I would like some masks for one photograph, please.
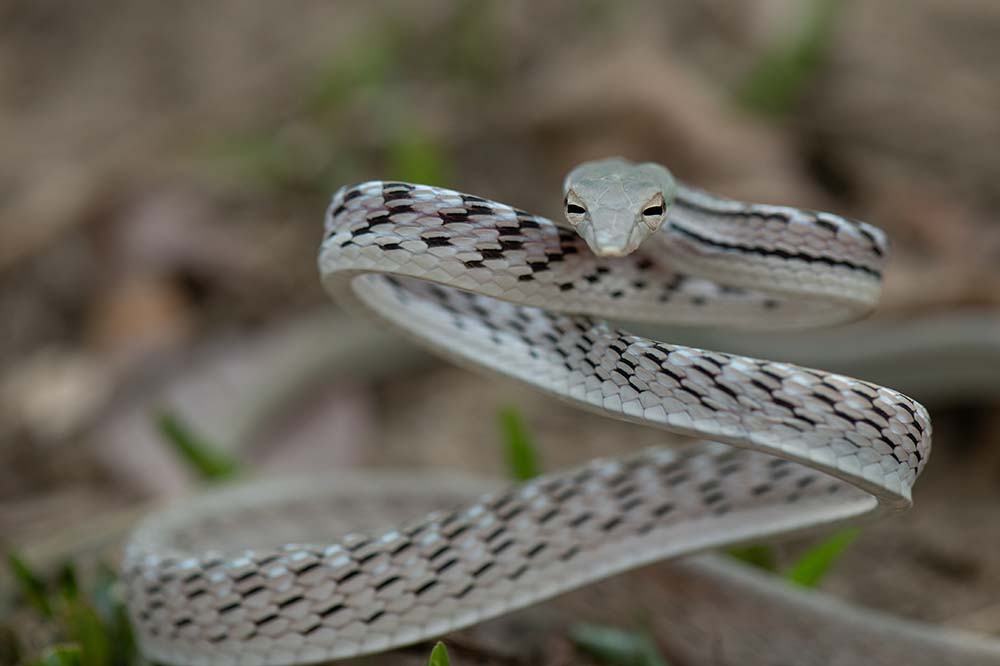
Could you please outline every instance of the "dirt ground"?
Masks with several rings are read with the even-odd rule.
[[[915,508],[897,520],[867,527],[822,585],[828,593],[903,616],[1000,636],[1000,326],[991,325],[1000,315],[1000,114],[1000,4],[986,0],[893,0],[843,3],[820,24],[808,10],[826,5],[782,0],[602,3],[429,1],[419,3],[103,2],[70,6],[49,0],[11,0],[0,6],[0,438],[0,546],[24,553],[42,566],[96,551],[113,558],[124,529],[153,502],[190,492],[198,483],[157,434],[151,412],[170,407],[209,438],[265,472],[366,464],[451,467],[503,474],[497,410],[515,405],[539,442],[547,469],[663,441],[661,433],[585,415],[507,383],[453,368],[381,330],[338,312],[321,291],[314,259],[327,198],[340,185],[373,177],[444,184],[552,216],[558,214],[562,174],[580,160],[612,154],[663,162],[687,182],[738,197],[832,210],[874,222],[893,239],[892,261],[876,322],[911,340],[926,322],[973,316],[956,339],[935,339],[906,366],[907,389],[932,409],[935,455],[916,491]],[[458,654],[492,663],[580,663],[567,640],[547,625],[547,608],[455,637]],[[981,345],[985,380],[968,390],[967,374],[940,367],[941,348]],[[530,624],[525,650],[505,651],[503,637]],[[864,348],[867,333],[846,328],[837,345]],[[808,543],[782,544],[780,559],[790,562]],[[601,589],[627,606],[627,589],[610,582]],[[10,579],[0,578],[6,609],[13,609]],[[874,381],[890,369],[870,367]]]

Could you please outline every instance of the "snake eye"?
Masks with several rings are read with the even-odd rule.
[[[565,212],[568,222],[575,227],[583,223],[586,210],[584,207],[576,203],[566,202],[565,207]]]
[[[652,231],[656,231],[662,224],[666,209],[665,203],[661,197],[657,196],[646,204],[646,207],[642,209],[642,219],[645,225]]]

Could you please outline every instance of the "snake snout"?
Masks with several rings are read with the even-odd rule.
[[[621,257],[627,255],[627,239],[619,239],[602,231],[595,231],[591,225],[577,229],[591,250],[596,256],[603,257]]]
[[[630,253],[625,246],[613,246],[605,245],[596,247],[591,244],[591,249],[597,256],[606,257],[622,257]]]
[[[634,221],[618,218],[611,218],[607,219],[598,219],[586,226],[581,226],[578,230],[594,254],[600,257],[623,257],[634,251],[641,243],[642,237],[637,235]]]

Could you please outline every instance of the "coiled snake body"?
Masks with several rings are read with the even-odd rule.
[[[647,562],[732,543],[812,530],[910,504],[910,490],[930,451],[930,423],[924,408],[907,397],[879,385],[791,365],[677,346],[628,334],[605,323],[603,318],[766,327],[804,326],[858,317],[875,305],[887,240],[877,228],[835,215],[724,199],[677,184],[663,167],[610,160],[581,166],[566,179],[566,227],[490,200],[433,187],[393,182],[369,182],[339,190],[329,207],[319,263],[326,289],[342,302],[359,305],[463,364],[503,374],[592,411],[718,442],[692,450],[648,449],[621,459],[603,459],[468,501],[483,485],[445,476],[431,483],[398,475],[330,474],[318,485],[261,484],[223,491],[153,516],[136,531],[126,550],[125,567],[130,606],[143,650],[158,662],[202,664],[296,664],[374,652],[442,634]],[[408,512],[461,499],[464,505],[394,526],[385,524],[384,509]]]

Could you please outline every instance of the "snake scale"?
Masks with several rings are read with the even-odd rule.
[[[505,613],[642,564],[731,544],[801,533],[909,507],[911,487],[930,453],[931,424],[924,407],[896,391],[859,380],[782,363],[672,345],[630,334],[605,320],[728,325],[768,329],[826,324],[862,316],[876,304],[888,246],[884,234],[873,226],[829,213],[738,202],[677,183],[665,168],[615,159],[583,164],[567,177],[562,224],[480,197],[424,185],[375,181],[340,189],[328,209],[319,261],[325,287],[339,302],[365,310],[463,365],[502,374],[589,411],[711,441],[690,449],[655,447],[615,459],[600,459],[505,489],[457,477],[336,471],[310,483],[257,482],[213,492],[155,514],[138,527],[127,545],[123,565],[130,609],[143,652],[155,661],[173,664],[300,664],[370,653],[419,641]]]

